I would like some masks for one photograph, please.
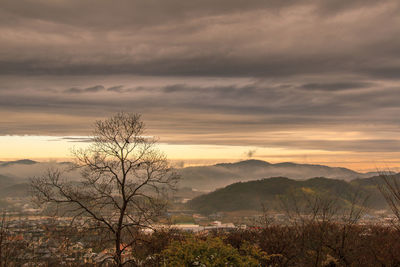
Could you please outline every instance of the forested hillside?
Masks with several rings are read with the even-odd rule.
[[[282,209],[282,202],[286,200],[292,200],[301,201],[305,198],[315,196],[323,198],[330,198],[340,206],[344,207],[350,205],[355,196],[361,199],[366,199],[365,205],[370,208],[377,209],[386,208],[386,204],[377,187],[381,181],[379,177],[359,179],[350,182],[334,179],[322,178],[322,177],[299,181],[283,177],[276,177],[253,181],[235,183],[207,194],[195,198],[188,203],[189,207],[201,213],[210,213],[222,211],[257,210],[261,210],[263,206],[273,210],[278,210]]]

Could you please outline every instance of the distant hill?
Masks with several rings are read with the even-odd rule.
[[[0,161],[0,167],[5,167],[11,165],[18,165],[16,164],[25,165],[30,165],[38,163],[38,162],[32,160],[26,159],[21,159],[23,160],[9,161]]]
[[[31,188],[29,183],[18,183],[20,184],[15,184],[0,188],[0,198],[9,197],[29,197]]]
[[[233,183],[255,180],[267,177],[289,177],[296,180],[305,179],[313,177],[323,177],[350,181],[354,179],[368,177],[368,175],[345,168],[335,167],[330,167],[322,165],[302,164],[298,164],[289,162],[273,164],[259,160],[247,160],[234,163],[225,163],[208,166],[187,167],[179,170],[182,177],[180,184],[181,187],[191,187],[200,190],[208,191],[223,187]]]
[[[50,161],[40,162],[28,159],[21,159],[23,160],[9,161],[0,161],[0,174],[9,177],[13,177],[15,181],[15,184],[20,183],[26,182],[29,178],[42,175],[50,168],[55,168],[65,170],[70,167],[71,163],[69,162],[62,162]],[[79,179],[79,174],[76,170],[76,172],[72,172],[67,175],[73,177],[70,179]]]
[[[3,188],[11,185],[15,183],[15,179],[12,177],[0,174],[0,188]]]
[[[284,198],[288,199],[297,194],[310,195],[317,194],[321,196],[327,196],[334,197],[338,204],[343,205],[348,205],[356,193],[363,197],[370,197],[367,202],[369,207],[379,209],[386,208],[386,203],[376,186],[376,184],[381,182],[378,177],[374,177],[367,179],[359,179],[349,182],[343,180],[323,178],[319,177],[301,181],[291,179],[283,177],[275,177],[260,180],[245,182],[238,182],[204,195],[195,198],[188,202],[188,207],[193,209],[201,213],[211,213],[223,211],[256,210],[261,210],[263,204],[270,209],[278,210],[282,207],[280,199]]]

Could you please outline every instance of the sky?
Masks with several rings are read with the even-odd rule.
[[[400,166],[400,1],[344,0],[259,0],[182,1],[172,0],[120,1],[98,0],[0,0],[0,160],[23,158],[48,159],[64,159],[70,157],[69,149],[85,144],[76,141],[91,134],[94,121],[106,118],[119,111],[141,113],[149,134],[159,137],[160,146],[171,160],[185,164],[198,164],[255,158],[273,162],[289,161],[347,167],[357,170],[372,170],[383,167]]]

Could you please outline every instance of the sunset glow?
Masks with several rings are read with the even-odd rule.
[[[148,133],[159,138],[161,147],[172,161],[191,165],[254,158],[275,162],[287,161],[348,167],[357,170],[372,170],[386,166],[392,168],[400,165],[400,95],[398,17],[399,4],[395,1],[343,4],[320,1],[275,2],[253,1],[244,7],[238,2],[209,6],[205,3],[188,3],[179,8],[173,0],[153,6],[147,3],[139,6],[129,1],[122,1],[119,6],[105,0],[91,6],[84,2],[56,1],[41,1],[39,5],[28,1],[6,1],[0,12],[0,104],[0,160],[24,158],[64,160],[70,158],[70,147],[84,145],[65,136],[90,136],[94,121],[105,118],[119,111],[142,113]]]

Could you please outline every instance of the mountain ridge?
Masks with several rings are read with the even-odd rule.
[[[22,160],[8,161],[0,161],[0,167],[4,167],[12,165],[16,165],[20,164],[25,165],[31,165],[39,163],[39,162],[28,159],[20,159]]]
[[[199,190],[210,191],[226,186],[233,183],[255,180],[267,177],[288,177],[292,179],[299,180],[315,177],[322,177],[345,180],[349,181],[358,178],[365,178],[370,177],[366,174],[357,172],[347,168],[341,167],[332,167],[324,165],[312,164],[302,164],[290,162],[284,162],[275,164],[260,160],[252,159],[231,163],[219,163],[214,165],[202,166],[197,166],[182,168],[177,171],[183,176],[179,186],[186,187],[191,187]]]

